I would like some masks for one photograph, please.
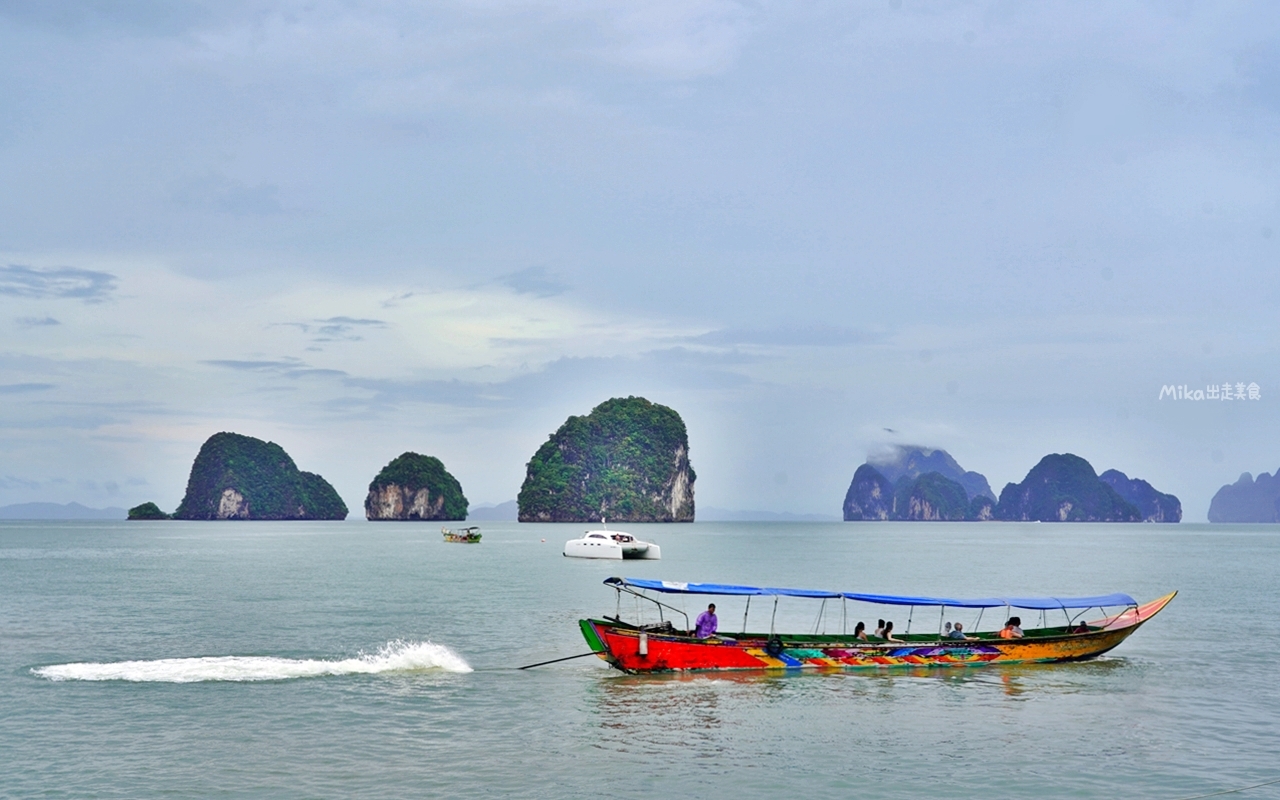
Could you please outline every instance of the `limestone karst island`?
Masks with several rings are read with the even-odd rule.
[[[857,468],[844,502],[844,520],[982,521],[987,520],[1059,522],[1180,522],[1182,514],[1179,498],[1158,491],[1141,479],[1132,479],[1118,470],[1107,470],[1100,477],[1086,460],[1070,453],[1045,455],[1020,483],[1007,483],[996,500],[984,475],[965,471],[946,451],[916,447],[900,447]]]
[[[598,522],[601,518],[619,522],[693,522],[695,473],[689,462],[686,426],[677,411],[637,396],[606,400],[585,416],[571,416],[536,452],[527,465],[527,474],[518,496],[519,522]]]
[[[1256,481],[1249,472],[1244,472],[1235,483],[1222,486],[1212,498],[1208,513],[1208,520],[1213,523],[1269,523],[1280,522],[1280,468],[1274,475],[1264,472],[1258,475]]]
[[[445,469],[444,464],[437,458],[407,451],[388,463],[371,482],[365,502],[366,518],[371,521],[465,520],[468,512],[468,502],[457,479]]]
[[[286,452],[277,444],[234,433],[222,432],[210,437],[201,448],[192,466],[185,495],[172,518],[188,520],[339,520],[347,518],[348,509],[333,487],[322,476],[300,470]],[[145,503],[130,510],[130,519],[156,519],[161,510],[153,503]]]

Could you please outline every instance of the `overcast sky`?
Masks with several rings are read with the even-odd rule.
[[[641,395],[680,411],[689,430],[699,506],[838,514],[853,471],[874,449],[896,442],[943,447],[999,490],[1050,452],[1071,452],[1179,495],[1188,521],[1203,521],[1212,493],[1241,474],[1280,468],[1280,134],[1280,9],[1272,2],[731,2],[727,0],[398,2],[105,0],[42,3],[0,0],[0,501],[177,506],[199,444],[222,429],[272,440],[333,483],[357,516],[372,475],[406,449],[442,457],[474,505],[514,499],[530,455],[562,422],[612,396]],[[1160,400],[1162,385],[1258,384],[1259,400]]]

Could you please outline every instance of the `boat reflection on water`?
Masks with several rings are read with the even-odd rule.
[[[1087,663],[1065,664],[999,665],[969,670],[934,667],[907,667],[881,671],[787,672],[751,671],[680,672],[635,674],[598,672],[582,684],[582,708],[593,721],[591,745],[616,756],[666,759],[670,764],[694,764],[699,759],[714,759],[718,769],[756,769],[761,748],[801,758],[809,749],[835,737],[849,753],[886,754],[904,731],[943,730],[1006,709],[1025,708],[1028,701],[1081,694],[1093,696],[1089,708],[1103,706],[1118,671],[1133,670],[1136,665],[1124,659],[1106,659]]]

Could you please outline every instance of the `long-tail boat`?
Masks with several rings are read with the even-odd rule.
[[[480,543],[482,536],[479,526],[471,526],[453,530],[455,529],[442,528],[443,537],[445,542],[458,543]]]
[[[629,673],[699,670],[841,670],[894,667],[958,667],[1074,661],[1094,658],[1113,649],[1169,603],[1177,591],[1141,605],[1125,593],[1084,597],[996,597],[971,599],[890,595],[666,581],[611,577],[603,582],[617,591],[618,611],[614,617],[580,620],[580,629],[593,652],[612,666]],[[847,615],[841,613],[841,633],[817,633],[828,602],[839,601],[843,612],[847,601],[910,608],[906,630],[888,640],[871,636],[861,640],[847,631]],[[650,593],[746,597],[742,631],[697,638],[685,612],[658,599]],[[1002,619],[1010,619],[1013,608],[1041,613],[1041,626],[1027,627],[1019,638],[1004,638],[996,631],[959,633],[963,638],[946,637],[942,621],[948,609],[978,609],[978,628],[984,609],[1004,608]],[[789,634],[776,632],[777,602],[782,597],[823,600],[814,633]],[[746,632],[752,597],[773,598],[769,632]],[[652,603],[654,622],[621,620],[622,595],[635,596],[638,609]],[[910,623],[918,608],[941,609],[927,619],[937,620],[938,632],[910,633]],[[1062,614],[1063,625],[1049,625],[1046,616]],[[674,625],[682,615],[684,628]]]

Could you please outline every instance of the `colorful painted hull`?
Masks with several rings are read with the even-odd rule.
[[[917,636],[905,637],[902,643],[864,642],[841,636],[783,635],[771,645],[767,635],[746,633],[728,638],[700,640],[676,633],[641,629],[615,621],[591,619],[579,621],[582,632],[592,650],[611,665],[629,673],[699,670],[804,670],[823,671],[896,667],[954,667],[1070,661],[1094,658],[1117,646],[1172,600],[1176,592],[1116,616],[1088,623],[1089,632],[1069,634],[1061,629],[1029,630],[1023,639],[980,638],[966,641]]]

